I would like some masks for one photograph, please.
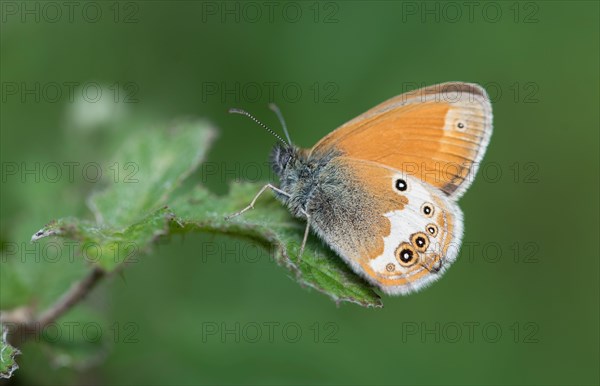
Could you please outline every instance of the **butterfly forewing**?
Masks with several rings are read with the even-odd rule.
[[[461,196],[471,183],[484,153],[492,132],[492,115],[490,101],[485,91],[479,85],[455,82],[437,85],[406,93],[386,101],[347,123],[325,137],[313,147],[312,154],[317,155],[334,149],[350,157],[379,163],[407,173],[437,188],[455,199]]]

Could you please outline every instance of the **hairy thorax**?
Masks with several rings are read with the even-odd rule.
[[[278,193],[277,197],[290,209],[291,213],[297,217],[304,218],[306,213],[311,211],[311,203],[323,183],[331,183],[331,174],[329,170],[331,168],[330,161],[334,158],[336,154],[330,153],[315,156],[309,155],[307,150],[294,147],[285,147],[277,145],[273,150],[271,154],[271,162],[273,169],[278,176],[280,181],[280,189],[289,194],[289,197]]]

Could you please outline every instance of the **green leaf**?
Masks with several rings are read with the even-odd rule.
[[[215,196],[199,186],[186,197],[181,197],[169,207],[175,214],[174,224],[171,228],[171,232],[184,232],[195,230],[229,234],[235,236],[243,236],[266,246],[276,246],[276,260],[292,272],[299,283],[316,289],[328,295],[336,302],[351,302],[367,307],[381,307],[382,303],[380,298],[370,285],[351,271],[349,267],[332,251],[314,236],[309,237],[306,247],[300,260],[298,255],[305,227],[305,222],[293,218],[286,208],[268,192],[261,196],[254,209],[226,221],[224,217],[248,205],[263,185],[244,183],[232,185],[229,194],[221,197]]]
[[[126,260],[137,258],[141,252],[147,249],[151,241],[164,233],[168,222],[172,215],[165,206],[168,197],[181,183],[187,176],[197,168],[204,157],[214,137],[214,131],[204,122],[186,122],[164,131],[152,130],[142,133],[137,133],[125,142],[112,163],[114,174],[106,176],[104,183],[109,184],[107,188],[91,196],[88,203],[97,221],[80,220],[75,218],[65,218],[51,222],[32,236],[32,242],[53,235],[77,241],[80,250],[85,259],[110,272]]]
[[[8,329],[0,324],[1,337],[0,338],[0,378],[7,379],[11,377],[15,370],[17,370],[19,367],[15,360],[15,357],[20,354],[20,351],[8,343],[7,338]]]
[[[88,203],[94,214],[99,225],[109,225],[115,227],[126,227],[164,205],[169,196],[189,174],[195,170],[203,159],[213,140],[215,132],[205,123],[197,122],[185,122],[166,130],[151,131],[142,137],[134,136],[127,141],[114,161],[117,171],[109,177],[112,181],[110,188],[91,196]]]
[[[169,132],[147,132],[128,141],[115,162],[123,164],[137,159],[137,183],[113,183],[104,191],[92,195],[88,201],[97,221],[64,218],[50,223],[31,237],[33,241],[50,236],[55,236],[79,241],[83,257],[110,272],[126,260],[136,258],[151,247],[152,242],[160,236],[194,231],[219,233],[248,238],[266,247],[275,246],[276,261],[288,269],[299,283],[319,290],[338,302],[351,302],[367,307],[382,307],[381,299],[369,284],[353,273],[339,257],[315,237],[310,236],[301,260],[297,256],[306,223],[292,217],[285,207],[278,202],[270,192],[266,192],[257,203],[256,208],[230,220],[224,220],[226,216],[248,205],[262,185],[258,184],[234,184],[227,195],[218,197],[201,187],[186,190],[176,188],[199,164],[214,136],[212,131],[204,124],[184,124]]]

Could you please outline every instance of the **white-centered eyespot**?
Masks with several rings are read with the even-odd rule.
[[[407,181],[401,178],[399,178],[395,180],[395,188],[399,191],[403,192],[407,190],[408,186]]]
[[[395,256],[400,265],[404,267],[409,267],[417,263],[419,259],[419,255],[416,249],[411,245],[405,242],[403,242],[396,248],[395,252]]]
[[[427,233],[434,237],[436,237],[438,233],[438,228],[436,224],[431,223],[427,225],[426,228]]]
[[[423,204],[421,208],[421,212],[427,217],[432,217],[434,213],[434,208],[432,204],[427,202]]]
[[[430,242],[428,237],[425,233],[421,232],[417,232],[411,236],[411,241],[412,245],[417,251],[421,252],[425,252],[429,246]]]

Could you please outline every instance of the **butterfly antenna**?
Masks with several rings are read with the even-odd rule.
[[[235,108],[231,108],[228,113],[232,113],[244,115],[248,117],[263,128],[274,136],[285,145],[290,146],[281,137],[263,123],[254,117],[254,116],[247,112],[247,111]]]
[[[290,146],[292,143],[287,127],[286,123],[280,110],[277,105],[273,103],[269,103],[269,108],[276,113],[277,116],[283,128],[283,130]]]

